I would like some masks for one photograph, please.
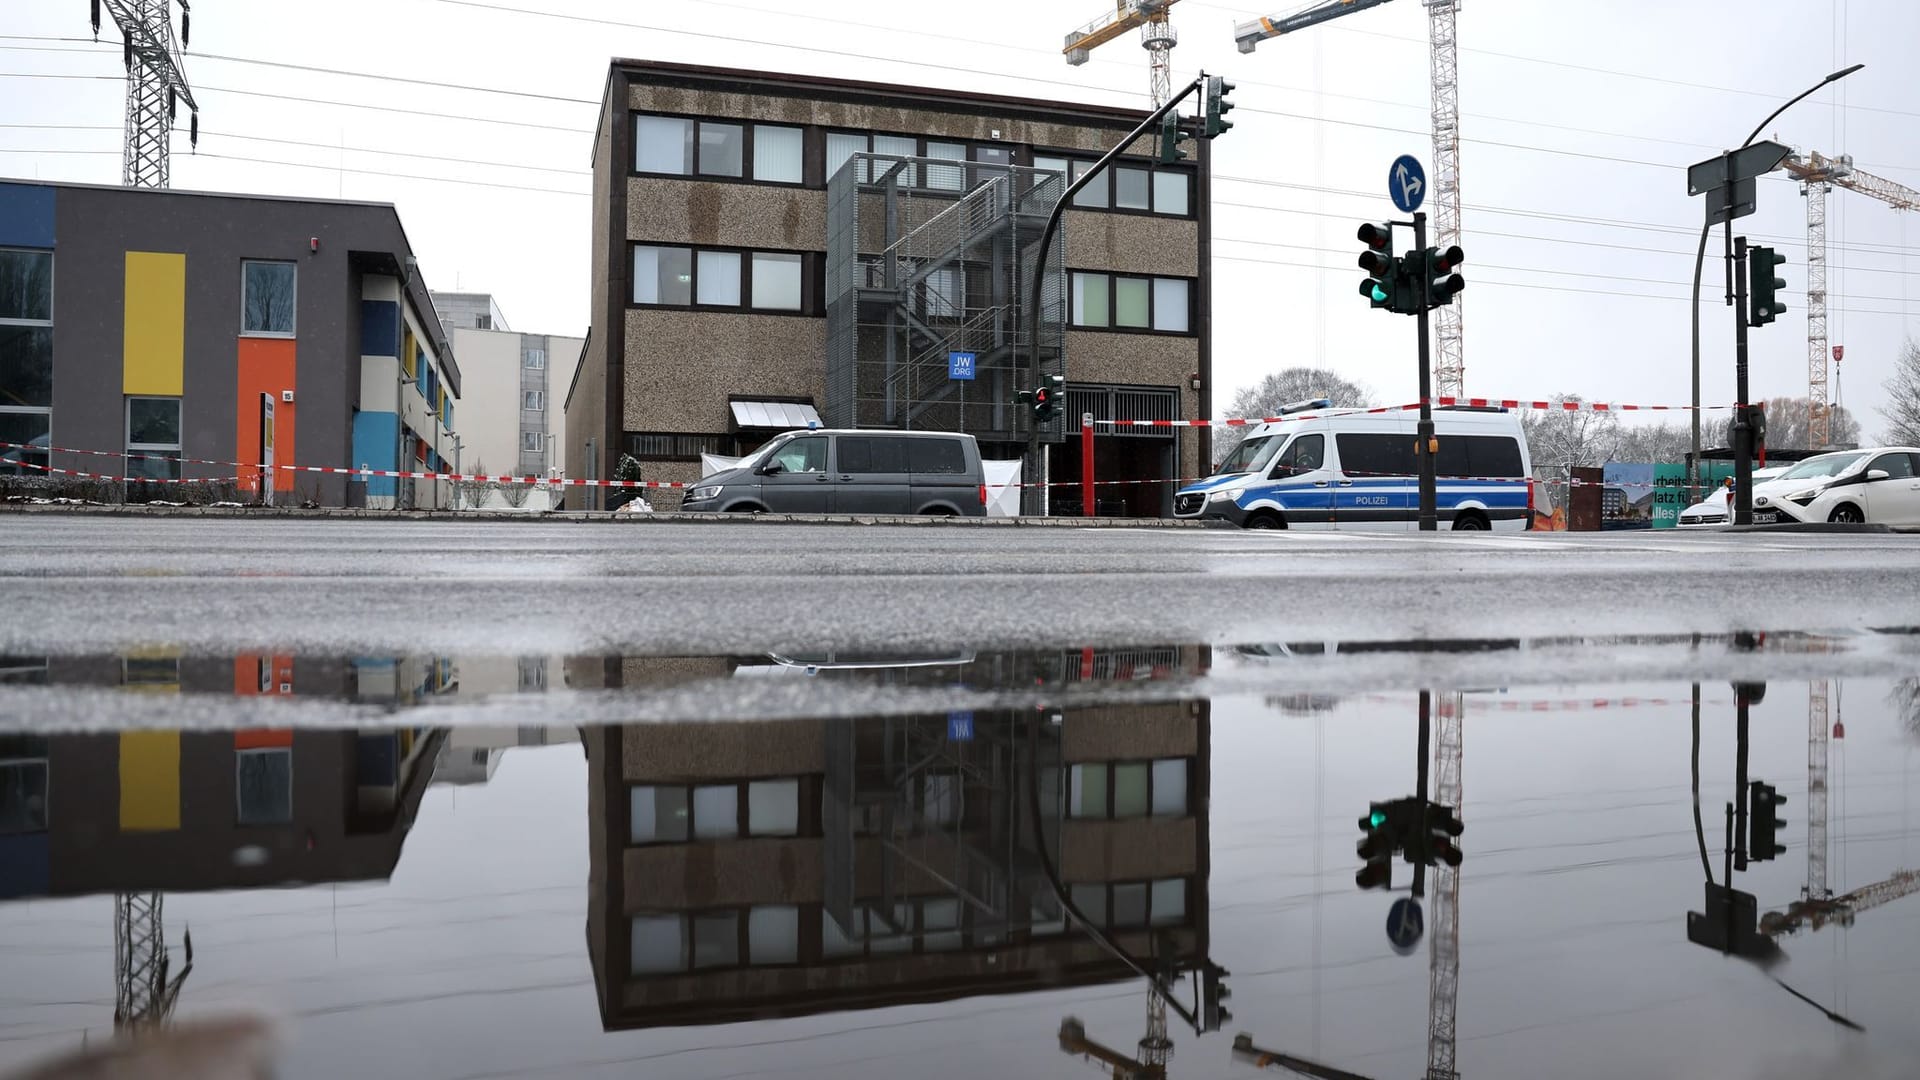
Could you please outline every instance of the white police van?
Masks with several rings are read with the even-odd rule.
[[[1359,529],[1381,531],[1416,531],[1419,505],[1416,460],[1416,413],[1328,411],[1325,400],[1286,406],[1282,420],[1255,426],[1209,478],[1181,489],[1173,501],[1177,518],[1221,518],[1254,529]],[[1459,530],[1525,530],[1532,526],[1534,496],[1529,452],[1518,415],[1499,408],[1435,408],[1437,510],[1441,527]]]

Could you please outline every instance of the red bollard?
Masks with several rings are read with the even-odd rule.
[[[1083,413],[1081,434],[1082,468],[1083,516],[1090,517],[1095,516],[1094,427],[1092,413]]]

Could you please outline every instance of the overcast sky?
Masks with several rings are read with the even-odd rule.
[[[589,141],[610,55],[620,55],[1145,106],[1147,61],[1133,36],[1108,45],[1078,69],[1059,58],[1061,35],[1102,13],[1106,0],[979,0],[969,5],[881,2],[529,0],[197,0],[187,69],[203,111],[200,154],[188,157],[183,123],[175,144],[174,187],[395,202],[432,288],[492,291],[516,330],[578,335],[588,323]],[[1685,196],[1685,166],[1738,143],[1774,106],[1838,67],[1861,61],[1868,69],[1797,106],[1769,130],[1780,142],[1829,154],[1851,153],[1862,170],[1920,188],[1920,76],[1909,54],[1920,37],[1920,6],[1904,0],[1611,0],[1603,5],[1474,0],[1459,15],[1468,393],[1531,398],[1566,391],[1619,402],[1682,403],[1688,396],[1687,304],[1701,205]],[[1413,322],[1369,311],[1357,294],[1357,223],[1393,215],[1384,191],[1388,162],[1407,151],[1430,163],[1426,13],[1419,0],[1401,0],[1237,54],[1232,24],[1260,12],[1205,0],[1178,0],[1176,78],[1204,68],[1237,81],[1235,128],[1215,143],[1215,401],[1277,367],[1325,362],[1392,403],[1414,399]],[[4,21],[0,175],[117,183],[124,93],[117,33],[91,43],[85,2],[9,3]],[[1876,435],[1881,384],[1915,323],[1920,223],[1856,193],[1830,197],[1831,342],[1846,345],[1844,400]],[[1791,181],[1762,183],[1759,213],[1738,224],[1788,254],[1789,313],[1752,337],[1755,397],[1806,394],[1804,201]],[[1705,306],[1705,400],[1732,401],[1732,316],[1714,300]]]

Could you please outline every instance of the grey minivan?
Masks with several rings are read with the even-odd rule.
[[[976,440],[972,435],[940,432],[868,430],[802,430],[782,434],[731,469],[704,478],[690,490],[681,508],[690,512],[752,512],[986,516],[986,492],[984,475]]]

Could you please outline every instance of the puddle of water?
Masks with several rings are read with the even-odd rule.
[[[261,1011],[279,1024],[279,1075],[956,1076],[1074,1076],[1154,1055],[1163,1015],[1172,1076],[1232,1076],[1283,1059],[1370,1077],[1420,1075],[1449,1051],[1465,1075],[1746,1075],[1905,1075],[1920,1046],[1912,1005],[1920,898],[1920,686],[1905,635],[1751,634],[1721,638],[1319,643],[939,654],[473,658],[135,655],[0,661],[0,1075],[113,1036],[117,1017],[177,1023]],[[1390,832],[1417,796],[1458,809],[1460,867],[1388,858],[1389,889],[1360,887],[1362,819],[1379,805]],[[1727,846],[1754,847],[1742,780],[1778,788],[1778,857],[1737,861]],[[1578,679],[1502,679],[1544,665]],[[1437,670],[1439,691],[1403,688]]]

